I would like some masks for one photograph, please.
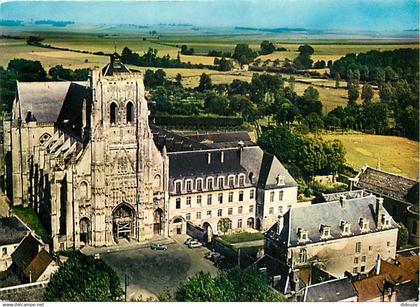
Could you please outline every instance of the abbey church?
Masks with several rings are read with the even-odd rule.
[[[273,156],[251,142],[247,133],[234,133],[182,136],[149,123],[149,113],[142,73],[128,69],[115,52],[106,68],[91,70],[89,82],[19,82],[11,116],[4,123],[4,139],[6,166],[6,188],[13,204],[32,207],[51,236],[53,250],[79,248],[86,244],[93,246],[110,246],[124,240],[144,241],[159,236],[166,237],[186,233],[193,228],[202,232],[206,239],[219,232],[222,219],[227,219],[231,230],[251,228],[262,230],[271,228],[279,214],[283,214],[297,203],[297,184],[279,161]]]

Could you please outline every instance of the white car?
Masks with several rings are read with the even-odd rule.
[[[203,246],[203,244],[197,241],[193,241],[189,243],[188,246],[190,248],[198,248],[202,246]]]

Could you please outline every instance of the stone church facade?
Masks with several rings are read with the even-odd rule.
[[[122,238],[138,241],[150,239],[157,235],[164,236],[186,232],[185,224],[192,213],[180,212],[179,195],[214,190],[205,183],[200,189],[194,184],[190,186],[185,180],[185,159],[194,151],[200,152],[206,167],[196,165],[204,173],[194,174],[194,180],[212,174],[217,188],[217,171],[221,176],[240,175],[233,187],[226,176],[226,186],[218,189],[228,190],[255,187],[254,198],[255,211],[247,210],[243,222],[236,222],[234,228],[244,228],[251,212],[253,228],[256,224],[255,219],[260,215],[259,228],[267,228],[277,214],[271,207],[264,212],[264,190],[286,189],[285,195],[289,195],[285,210],[296,202],[297,184],[276,159],[254,146],[255,150],[247,150],[248,156],[242,161],[243,148],[236,147],[225,153],[230,160],[225,165],[218,163],[218,169],[212,169],[210,155],[220,157],[225,148],[214,148],[193,140],[173,141],[174,137],[161,138],[163,130],[148,123],[149,114],[142,74],[127,68],[115,53],[106,67],[92,70],[88,82],[17,82],[17,93],[10,119],[4,121],[4,137],[7,192],[14,205],[31,206],[39,215],[40,219],[51,235],[53,250],[79,248],[84,244],[96,246],[107,246],[118,243]],[[194,210],[195,224],[203,225],[205,217]],[[222,214],[217,207],[212,208],[218,218],[232,213],[231,209]],[[254,151],[258,151],[260,166],[251,163]],[[179,223],[184,223],[184,228],[179,232]],[[184,141],[187,149],[178,148]],[[178,183],[182,182],[182,190],[178,190]],[[229,170],[230,165],[234,165],[235,169]],[[191,155],[191,159],[202,159]],[[247,162],[252,171],[247,170]],[[191,206],[191,196],[188,200]]]

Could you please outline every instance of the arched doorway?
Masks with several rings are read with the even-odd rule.
[[[213,236],[213,230],[211,226],[208,222],[205,222],[203,225],[204,234],[203,241],[204,239],[205,243],[209,243],[212,242]]]
[[[250,228],[254,228],[254,218],[250,217],[252,218],[248,218],[247,221],[247,227]]]
[[[127,203],[122,203],[115,208],[112,215],[113,219],[113,230],[114,238],[118,240],[119,239],[125,238],[129,240],[133,237],[135,225],[134,221],[135,217],[135,211],[133,207]]]
[[[80,220],[80,242],[84,242],[84,244],[89,244],[90,240],[90,220],[86,217],[85,217]]]
[[[161,235],[162,227],[163,213],[162,209],[159,208],[155,210],[153,216],[153,231],[154,235]]]
[[[182,217],[177,217],[172,220],[173,227],[173,233],[176,234],[182,234],[183,232],[183,227],[184,221]]]

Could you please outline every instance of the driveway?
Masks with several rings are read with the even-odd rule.
[[[145,299],[148,297],[154,297],[168,288],[172,290],[176,289],[179,284],[187,278],[196,274],[201,271],[205,271],[209,272],[213,275],[217,273],[217,268],[208,260],[204,258],[205,253],[209,250],[204,247],[194,249],[190,249],[183,243],[188,236],[173,237],[174,243],[168,245],[168,250],[164,251],[156,251],[152,250],[148,247],[144,247],[133,249],[114,251],[107,253],[103,253],[99,256],[116,271],[124,285],[124,275],[127,274],[128,278],[128,300],[132,300],[141,297]]]

